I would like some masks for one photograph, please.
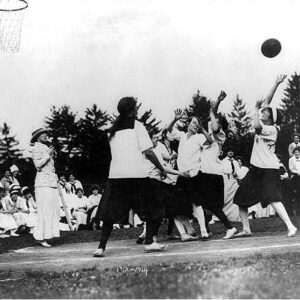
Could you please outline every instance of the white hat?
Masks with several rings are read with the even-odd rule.
[[[16,165],[12,165],[10,168],[11,173],[12,172],[19,171],[18,167]]]
[[[21,189],[21,187],[19,185],[15,184],[11,185],[10,188],[9,193],[12,194],[17,193],[18,194]]]
[[[28,186],[23,186],[25,187],[22,187],[21,191],[22,195],[25,195],[25,192],[29,191],[30,193],[30,190]]]
[[[30,141],[31,143],[35,143],[37,139],[41,134],[49,131],[49,129],[44,128],[40,128],[36,130],[32,133],[32,136]]]

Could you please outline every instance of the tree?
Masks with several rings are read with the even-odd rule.
[[[59,108],[53,106],[50,111],[52,116],[46,118],[45,123],[46,127],[50,129],[50,135],[52,138],[52,144],[56,152],[56,157],[55,161],[57,165],[59,170],[63,170],[66,171],[71,168],[71,164],[72,158],[80,155],[80,150],[77,144],[77,138],[79,131],[78,123],[76,119],[77,114],[72,112],[69,106],[64,105]]]
[[[81,156],[78,160],[79,164],[76,164],[77,168],[81,175],[86,180],[91,180],[99,182],[103,182],[107,179],[108,175],[111,158],[110,149],[106,129],[112,118],[106,112],[98,108],[96,104],[93,104],[91,108],[87,108],[85,112],[85,117],[80,119],[78,123],[79,131],[77,139],[77,143],[80,149]]]
[[[202,122],[205,129],[207,129],[207,125],[209,120],[210,106],[210,100],[208,100],[206,96],[201,95],[199,90],[197,90],[197,93],[193,95],[192,100],[192,104],[190,104],[188,108],[185,109],[185,112],[188,118],[192,116],[198,116],[200,117]],[[183,126],[178,127],[181,130],[187,130],[187,126],[188,126],[187,122],[184,122]]]
[[[242,99],[237,95],[237,96],[233,104],[233,107],[231,112],[228,116],[230,120],[230,125],[232,132],[228,137],[224,145],[224,150],[228,144],[234,146],[236,155],[242,155],[249,163],[253,144],[253,139],[254,133],[251,129],[251,125],[252,119],[249,114],[246,108],[246,105]]]
[[[291,142],[291,137],[294,132],[299,132],[300,128],[300,74],[294,73],[288,81],[287,86],[284,91],[284,98],[282,99],[281,110],[283,117],[283,121],[277,144],[277,151],[282,155],[284,163],[287,163],[289,157],[288,154],[288,146]]]
[[[229,116],[232,122],[234,127],[234,131],[233,135],[237,137],[242,137],[246,135],[250,132],[252,119],[249,115],[249,113],[246,108],[246,105],[242,99],[237,95],[237,96],[233,104],[233,108]]]
[[[138,118],[139,121],[143,123],[147,130],[150,135],[154,134],[158,134],[161,130],[158,125],[162,122],[161,121],[157,121],[155,117],[153,117],[153,114],[151,109],[146,111],[145,111],[140,118]],[[140,103],[138,106],[138,110],[139,110],[142,104]]]
[[[5,122],[1,128],[0,127],[1,132],[0,145],[0,151],[1,161],[0,159],[1,164],[4,164],[8,166],[12,165],[17,159],[21,157],[21,153],[20,149],[18,149],[19,142],[16,140],[15,135],[11,135],[10,131],[10,127]]]

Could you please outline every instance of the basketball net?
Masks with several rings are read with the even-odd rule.
[[[27,2],[24,0],[0,0],[0,49],[5,52],[10,52],[15,53],[19,51],[20,45],[20,40],[22,28],[23,18],[25,10],[28,6]]]

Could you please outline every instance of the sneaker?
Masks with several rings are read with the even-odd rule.
[[[136,241],[136,244],[143,244],[145,240],[145,239],[146,238],[142,237],[139,236]]]
[[[46,248],[48,248],[53,247],[45,241],[37,241],[40,245]]]
[[[237,231],[238,230],[234,227],[231,229],[227,230],[225,237],[222,238],[224,239],[230,239],[234,236]]]
[[[243,230],[239,232],[234,235],[234,237],[248,237],[252,236],[252,232],[244,230]]]
[[[144,247],[144,251],[147,252],[161,252],[168,247],[165,245],[161,245],[156,242],[152,242],[154,243],[146,245]]]
[[[187,230],[187,234],[191,236],[196,237],[197,235],[197,234],[194,230],[192,231]]]
[[[100,248],[99,248],[93,253],[93,257],[104,257],[104,250]]]
[[[9,237],[9,235],[2,233],[1,235],[0,233],[0,238],[5,238]]]
[[[294,237],[296,235],[297,229],[298,228],[294,227],[293,228],[288,230],[288,232],[287,236],[290,237]]]
[[[16,237],[20,235],[14,232],[12,232],[11,231],[10,236]]]
[[[173,240],[180,239],[180,236],[176,235],[174,235],[173,233],[169,235],[167,235],[167,240]]]
[[[194,237],[185,233],[181,235],[181,241],[184,242],[193,241],[197,240],[197,237]]]
[[[211,235],[209,234],[204,234],[202,235],[201,236],[201,240],[206,241],[210,239]]]

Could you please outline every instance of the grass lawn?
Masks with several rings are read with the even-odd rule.
[[[149,266],[142,269],[134,267],[122,268],[114,268],[102,270],[96,268],[61,272],[51,272],[31,271],[25,272],[0,271],[0,298],[300,298],[300,251],[298,252],[267,255],[253,255],[246,258],[235,258],[213,261],[183,262],[171,264],[158,264]],[[273,233],[286,231],[285,224],[278,218],[266,218],[262,219],[251,220],[252,231],[259,233],[266,232]],[[81,231],[79,232],[63,232],[61,238],[51,241],[56,244],[95,241],[99,240],[100,231]],[[11,250],[36,245],[31,235],[24,235],[19,237],[0,239],[0,248],[2,253]],[[113,230],[112,239],[135,239],[142,229],[138,228]],[[225,229],[219,222],[210,226],[215,238],[220,238],[224,235]],[[300,229],[300,217],[292,218],[295,225]],[[166,225],[163,225],[160,231],[161,236],[165,235]],[[194,228],[199,231],[197,223]],[[240,230],[241,224],[236,224]]]
[[[285,254],[265,256],[256,255],[243,259],[218,260],[214,262],[196,263],[187,262],[168,265],[164,264],[152,266],[142,270],[128,268],[128,270],[108,269],[101,271],[95,268],[69,272],[57,273],[35,272],[28,272],[21,277],[12,281],[0,282],[0,298],[7,298],[299,298],[300,292],[300,253],[287,253]],[[10,275],[15,278],[15,273]]]
[[[77,232],[61,232],[61,237],[50,242],[55,245],[69,243],[74,243],[95,241],[99,241],[100,237],[100,231],[81,231]],[[277,217],[273,218],[263,218],[252,220],[250,220],[251,228],[252,232],[282,232],[286,231],[285,225],[280,218]],[[13,250],[37,245],[32,236],[32,235],[27,234],[16,237],[12,237],[0,239],[0,254]],[[142,232],[142,228],[131,228],[127,229],[122,229],[114,230],[111,239],[117,240],[118,239],[136,239],[138,235]],[[214,238],[218,239],[225,235],[225,228],[219,221],[211,226],[211,230]],[[300,228],[300,216],[291,218],[296,227]],[[166,225],[162,225],[160,230],[159,235],[166,235]],[[197,223],[194,223],[194,227],[199,235],[199,227]],[[233,224],[239,229],[241,229],[241,225],[239,222],[238,224]]]

